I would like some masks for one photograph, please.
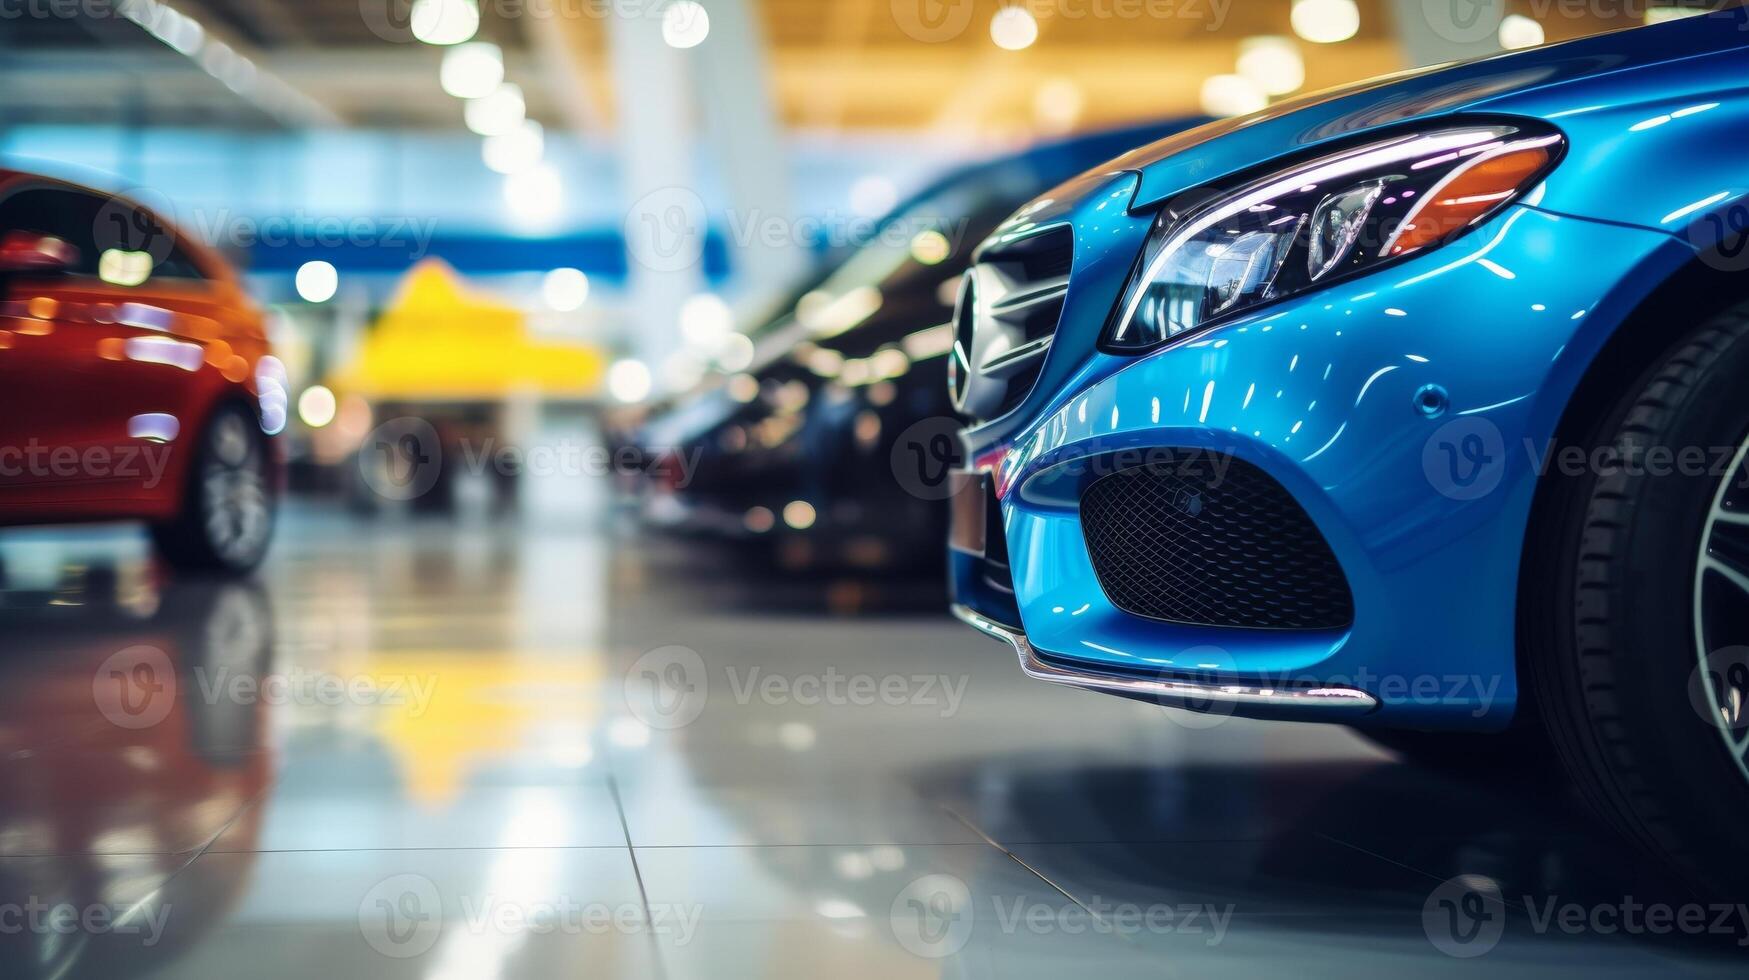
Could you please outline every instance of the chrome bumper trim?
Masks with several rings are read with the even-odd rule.
[[[1085,689],[1141,698],[1191,710],[1206,710],[1209,704],[1291,709],[1310,708],[1326,714],[1363,714],[1377,708],[1377,698],[1360,690],[1343,687],[1321,687],[1274,689],[1232,685],[1219,685],[1180,680],[1143,678],[1076,670],[1042,660],[1022,632],[994,622],[963,605],[952,604],[952,615],[979,631],[1008,643],[1017,652],[1022,670],[1034,679]]]

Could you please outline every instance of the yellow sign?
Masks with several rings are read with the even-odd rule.
[[[467,289],[455,271],[439,259],[424,259],[410,270],[391,304],[362,343],[355,359],[336,373],[329,387],[375,400],[437,401],[498,399],[514,394],[558,398],[590,398],[600,390],[605,360],[600,350],[582,343],[530,338],[526,329],[525,314],[520,309]]]

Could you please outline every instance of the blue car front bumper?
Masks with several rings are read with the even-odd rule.
[[[1517,702],[1515,631],[1520,559],[1536,483],[1569,397],[1610,332],[1691,249],[1672,235],[1514,206],[1445,248],[1279,305],[1139,358],[1094,354],[1094,344],[1148,225],[1148,217],[1105,213],[1134,177],[1108,174],[1103,185],[1051,209],[1076,231],[1075,275],[1042,381],[1014,413],[967,433],[969,457],[984,464],[996,487],[1007,576],[993,576],[987,558],[955,550],[950,558],[960,617],[1014,644],[1031,673],[1048,680],[1242,714],[1326,719],[1429,729],[1497,729],[1509,723]],[[1238,458],[1265,471],[1300,504],[1329,545],[1352,591],[1352,624],[1340,629],[1292,630],[1192,626],[1145,618],[1119,609],[1101,586],[1083,530],[1078,496],[1105,472],[1148,449],[1190,450]]]

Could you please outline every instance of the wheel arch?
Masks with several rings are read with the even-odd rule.
[[[1561,411],[1551,435],[1549,457],[1562,446],[1586,445],[1619,398],[1622,391],[1653,369],[1658,357],[1681,338],[1688,328],[1749,297],[1749,275],[1731,272],[1710,253],[1685,250],[1685,255],[1631,307],[1610,332],[1584,369]],[[1519,559],[1516,610],[1516,658],[1521,692],[1520,711],[1534,710],[1537,694],[1531,687],[1532,673],[1527,670],[1526,614],[1536,597],[1530,592],[1541,584],[1538,562],[1545,560],[1544,545],[1559,523],[1557,509],[1566,483],[1556,469],[1538,475]]]

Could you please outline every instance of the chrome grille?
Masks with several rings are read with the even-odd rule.
[[[1061,226],[985,249],[962,281],[955,317],[955,342],[949,370],[956,409],[976,421],[999,417],[1017,407],[1035,385],[1056,330],[1068,289],[1073,255],[1073,236],[1068,226]]]

